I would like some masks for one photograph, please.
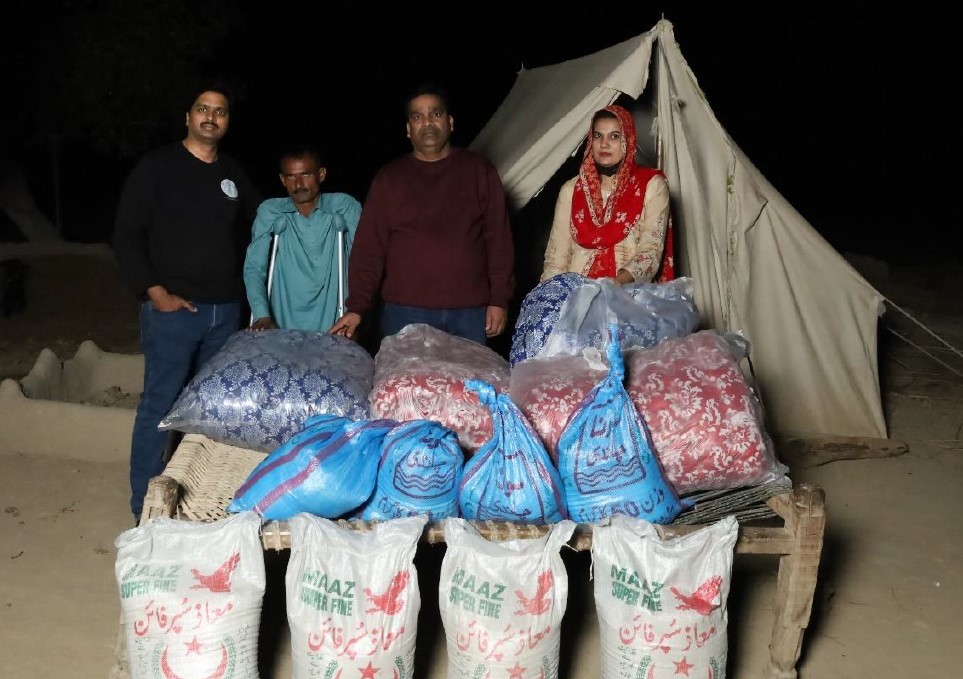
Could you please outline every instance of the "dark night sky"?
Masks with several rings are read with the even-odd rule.
[[[954,68],[959,61],[958,10],[948,14],[926,9],[897,15],[880,10],[824,9],[811,2],[792,10],[772,3],[667,3],[665,10],[650,2],[630,10],[593,3],[588,11],[559,10],[556,3],[404,5],[387,13],[374,11],[368,3],[338,4],[317,2],[268,8],[265,2],[243,12],[244,25],[218,53],[220,65],[245,85],[245,98],[235,109],[225,146],[243,161],[266,195],[281,195],[276,178],[276,150],[282,139],[307,133],[321,145],[328,160],[330,189],[348,190],[361,200],[377,167],[408,149],[401,106],[408,89],[426,79],[437,80],[451,91],[456,144],[467,145],[507,94],[521,65],[531,68],[584,55],[649,30],[663,14],[673,23],[677,41],[723,127],[767,178],[836,248],[880,254],[907,253],[899,230],[909,229],[921,254],[946,247],[951,225],[960,222],[951,202],[959,140],[960,101]],[[98,224],[107,223],[125,165],[121,162],[101,177]],[[79,238],[96,238],[104,227],[64,225]],[[932,245],[919,244],[918,233],[930,232]]]
[[[664,16],[674,24],[676,39],[722,125],[779,191],[838,248],[897,253],[905,247],[897,231],[919,223],[932,227],[935,241],[942,244],[953,216],[947,203],[959,141],[958,123],[963,112],[951,68],[958,62],[959,38],[949,34],[959,25],[951,15],[930,10],[898,15],[881,10],[821,10],[809,3],[794,11],[758,3],[689,3],[671,3]],[[271,84],[290,82],[289,92],[309,86],[313,62],[322,82],[302,115],[295,96],[286,105],[257,113],[258,124],[280,130],[303,118],[317,122],[321,142],[330,150],[331,181],[362,192],[378,164],[409,149],[397,106],[411,85],[426,77],[436,77],[452,91],[457,143],[468,144],[509,90],[521,63],[529,68],[581,56],[651,29],[663,12],[648,2],[633,10],[608,12],[600,5],[578,22],[571,13],[532,10],[543,3],[516,3],[526,8],[514,15],[491,11],[463,19],[443,17],[424,7],[362,22],[333,17],[319,42],[288,40],[275,47],[268,71]],[[258,20],[276,36],[284,36],[290,18],[274,13]],[[251,97],[251,107],[267,103],[272,96]],[[308,22],[325,23],[323,10]],[[359,64],[370,59],[379,65],[371,70]]]

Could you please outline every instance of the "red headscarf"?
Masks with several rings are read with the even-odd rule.
[[[605,109],[617,117],[622,130],[622,142],[625,155],[615,175],[613,192],[603,204],[599,176],[592,153],[592,136],[595,128],[591,124],[585,145],[583,159],[574,191],[571,215],[571,233],[576,243],[584,248],[597,250],[587,275],[591,278],[616,277],[615,245],[623,240],[641,219],[646,188],[650,178],[663,174],[658,170],[641,166],[635,162],[636,134],[634,119],[629,111],[619,105],[609,105]],[[674,279],[672,251],[673,241],[670,221],[667,226],[665,245],[659,271],[655,280],[662,282]]]

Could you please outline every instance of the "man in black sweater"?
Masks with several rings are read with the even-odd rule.
[[[228,129],[231,99],[226,87],[214,85],[201,89],[192,100],[185,118],[187,133],[183,140],[151,151],[135,166],[125,183],[117,209],[113,245],[123,276],[142,301],[140,313],[141,341],[145,364],[144,387],[133,428],[130,466],[131,510],[139,520],[149,479],[163,471],[167,449],[167,432],[156,429],[196,370],[217,351],[231,335],[242,327],[241,304],[244,293],[241,271],[247,238],[260,198],[240,164],[217,148]]]

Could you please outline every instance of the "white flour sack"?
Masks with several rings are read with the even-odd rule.
[[[568,600],[568,576],[559,551],[572,535],[576,524],[567,520],[554,524],[546,535],[540,538],[493,542],[483,538],[471,524],[460,518],[448,518],[445,527],[447,549],[442,562],[439,587],[439,606],[447,641],[448,679],[555,679],[558,675],[560,627]]]
[[[301,512],[290,520],[291,552],[285,578],[287,615],[290,629],[294,679],[344,679],[366,677],[373,679],[412,679],[416,643],[417,621],[421,603],[417,572],[413,562],[417,545],[428,519],[424,515],[394,519],[374,524],[369,532],[354,531],[323,518]]]
[[[115,542],[118,552],[115,566],[126,637],[131,679],[258,679],[257,646],[262,603],[265,587],[265,570],[259,532],[262,520],[252,512],[244,512],[210,524],[159,518],[121,534]]]
[[[602,662],[602,679],[654,679],[680,676],[704,679],[725,679],[727,664],[727,600],[730,588],[733,556],[738,530],[737,520],[730,516],[688,535],[661,540],[654,526],[640,519],[619,515],[594,528],[592,550],[595,600],[599,619]]]

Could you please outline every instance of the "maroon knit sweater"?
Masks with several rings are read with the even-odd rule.
[[[375,175],[368,193],[350,253],[347,310],[363,314],[371,309],[379,291],[384,301],[407,306],[436,309],[463,308],[490,305],[508,307],[514,288],[514,254],[506,199],[501,181],[492,163],[483,156],[464,149],[453,149],[449,157],[433,162],[422,161],[409,154],[387,164]]]

